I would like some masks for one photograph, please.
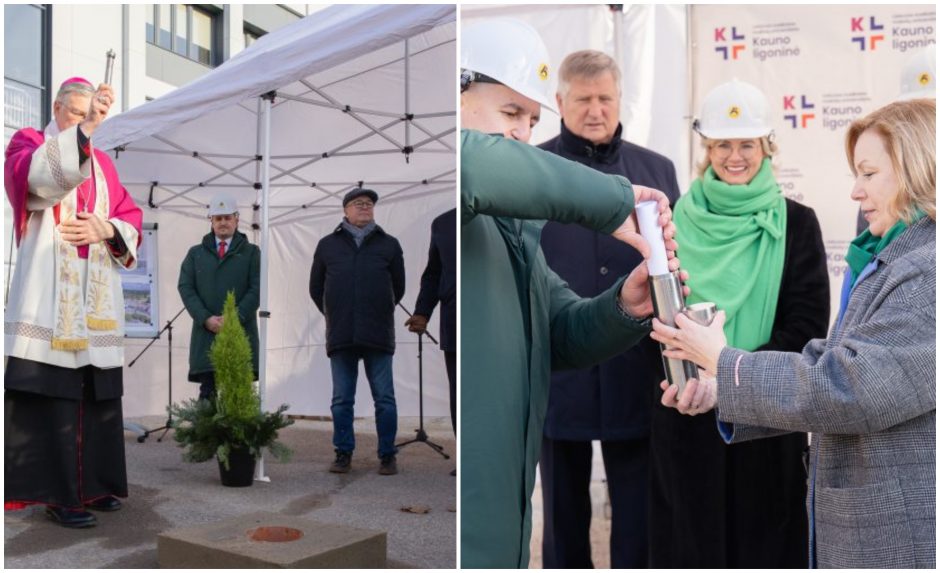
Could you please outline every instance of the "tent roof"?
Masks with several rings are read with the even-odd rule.
[[[342,194],[359,183],[377,190],[385,203],[454,191],[456,184],[455,5],[335,6],[329,7],[259,39],[255,44],[197,80],[162,97],[107,120],[95,135],[95,144],[102,149],[117,149],[117,165],[125,185],[138,202],[203,219],[210,197],[220,191],[233,192],[242,206],[258,203],[260,96],[276,90],[271,119],[271,225],[323,216],[335,218]]]

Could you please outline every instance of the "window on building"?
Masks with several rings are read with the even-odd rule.
[[[16,130],[26,127],[32,127],[41,130],[49,119],[51,103],[49,89],[51,67],[49,61],[49,8],[41,5],[7,4],[4,8],[4,110],[5,142],[9,139]]]
[[[168,50],[172,48],[172,34],[171,30],[172,10],[172,5],[164,5],[154,5],[156,22],[155,27],[157,35],[153,39],[153,43]]]
[[[51,117],[51,100],[49,86],[51,82],[50,45],[51,8],[42,5],[8,4],[4,6],[4,144],[8,143],[17,130],[27,127],[42,130]],[[13,234],[13,212],[8,201],[4,201],[4,238],[6,242],[4,253],[3,302],[6,306],[10,282],[16,264],[17,256]]]
[[[205,12],[193,8],[191,18],[191,27],[189,57],[204,64],[209,65],[212,60],[213,30],[213,19],[211,15]]]
[[[245,48],[249,47],[261,37],[267,33],[263,30],[246,22],[243,29],[245,42]]]
[[[187,56],[188,52],[188,39],[190,35],[188,31],[188,9],[186,5],[173,5],[172,14],[173,44],[172,51],[183,56]]]
[[[246,29],[244,32],[245,46],[246,49],[254,43],[257,39],[258,41],[259,35],[255,33],[250,30]]]
[[[184,57],[208,66],[215,66],[218,62],[218,42],[221,13],[202,5],[168,5],[155,4],[147,6],[147,41],[152,44],[171,51]]]

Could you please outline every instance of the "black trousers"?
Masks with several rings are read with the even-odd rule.
[[[5,501],[32,504],[43,504],[79,509],[86,503],[110,495],[127,497],[127,487],[122,410],[120,394],[122,368],[104,370],[89,366],[77,369],[68,369],[26,360],[9,358],[5,376]],[[43,394],[22,389],[29,380],[40,378],[54,382],[46,385],[48,390],[58,386],[66,396]],[[72,386],[63,385],[68,380]]]
[[[190,381],[200,384],[198,400],[208,400],[214,398],[216,394],[215,380],[214,371],[210,371],[194,375],[195,380]]]
[[[554,440],[544,437],[541,450],[540,469],[543,497],[544,524],[543,535],[543,568],[593,568],[591,557],[590,528],[592,514],[589,490],[593,450],[591,442]],[[602,441],[602,451],[612,512],[610,546],[611,568],[647,568],[648,562],[647,517],[648,459],[648,439],[620,441]]]
[[[445,362],[449,384],[449,397],[451,418],[455,436],[457,432],[456,428],[457,406],[456,400],[457,398],[456,381],[457,377],[456,373],[457,363],[457,352],[445,352]]]
[[[651,567],[658,569],[783,569],[808,567],[808,526],[806,508],[806,473],[803,463],[803,452],[807,445],[807,435],[796,433],[727,445],[715,429],[714,414],[689,417],[657,404],[652,410],[649,511]]]

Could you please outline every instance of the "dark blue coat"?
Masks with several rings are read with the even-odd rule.
[[[653,388],[664,378],[658,345],[648,338],[631,349],[607,361],[589,368],[553,373],[544,433],[549,438],[559,440],[621,440],[648,437]],[[607,290],[643,260],[639,252],[610,236],[597,233],[575,225],[548,222],[543,229],[541,243],[548,264],[581,297],[594,297]],[[570,132],[563,124],[560,135],[540,145],[543,149],[606,173],[623,175],[633,183],[663,190],[673,204],[680,197],[675,169],[670,159],[652,151],[622,140],[620,125],[611,144],[598,146]]]
[[[452,209],[434,218],[431,228],[431,240],[426,268],[422,274],[420,291],[415,306],[414,313],[430,318],[436,305],[440,302],[441,307],[440,320],[440,348],[446,352],[457,352],[456,315],[457,288],[456,283],[457,264],[456,243],[456,209]]]
[[[310,278],[310,294],[317,307],[326,317],[326,342],[328,356],[339,350],[351,348],[363,348],[395,353],[394,322],[395,307],[405,292],[405,276],[402,249],[397,239],[388,234],[378,225],[363,241],[361,247],[357,247],[353,236],[340,225],[331,234],[322,238],[316,247]]]

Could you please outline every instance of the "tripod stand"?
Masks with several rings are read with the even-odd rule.
[[[423,338],[426,334],[436,345],[438,343],[431,334],[426,332],[418,332],[419,388],[419,427],[416,431],[416,437],[412,439],[395,445],[397,449],[417,442],[425,443],[445,459],[450,459],[450,456],[444,452],[443,447],[429,440],[424,428],[423,418]],[[398,305],[411,317],[413,313],[409,312],[399,301]]]
[[[162,330],[160,330],[146,347],[128,364],[128,368],[133,367],[137,361],[161,336],[162,332],[167,332],[168,338],[168,417],[164,426],[148,430],[136,425],[133,425],[143,430],[143,433],[137,437],[138,443],[144,443],[147,438],[151,434],[163,430],[163,432],[157,440],[158,442],[162,442],[162,440],[172,426],[172,415],[169,408],[172,404],[172,341],[173,323],[185,311],[185,306],[171,319],[167,323]],[[125,423],[125,428],[129,425]]]

